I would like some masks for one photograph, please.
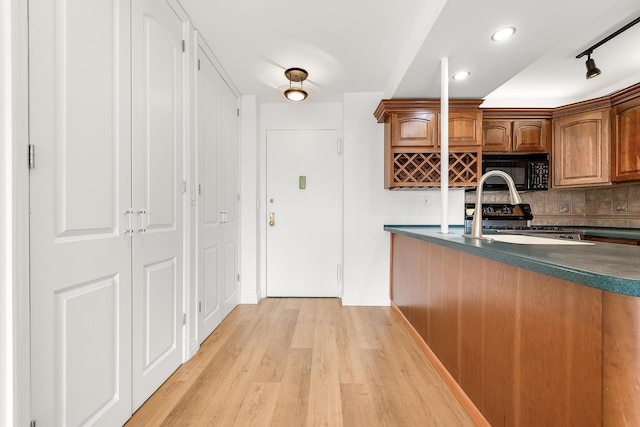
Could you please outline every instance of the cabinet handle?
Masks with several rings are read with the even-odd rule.
[[[135,212],[131,209],[129,209],[125,211],[124,214],[127,215],[128,225],[127,229],[124,232],[125,236],[127,234],[132,234],[134,231],[132,227],[132,214]]]
[[[271,227],[275,227],[275,214],[274,212],[270,212],[269,217],[269,226]]]
[[[136,214],[140,215],[140,227],[137,231],[139,232],[137,233],[142,233],[146,232],[146,229],[144,225],[144,215],[146,214],[146,210],[143,209],[136,212],[138,213]]]

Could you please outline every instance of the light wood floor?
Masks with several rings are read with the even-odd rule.
[[[264,299],[257,305],[242,305],[236,308],[203,344],[197,354],[177,370],[155,394],[135,414],[125,426],[412,426],[469,426],[473,424],[394,313],[387,307],[342,307],[339,299]]]

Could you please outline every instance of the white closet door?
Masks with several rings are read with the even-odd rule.
[[[182,22],[165,1],[149,0],[134,0],[132,10],[132,157],[134,226],[133,248],[133,409],[137,409],[166,379],[182,362],[183,229],[183,195],[182,191],[183,173],[183,77]]]
[[[221,168],[224,172],[223,196],[225,201],[224,208],[224,222],[222,226],[222,244],[224,248],[224,261],[225,269],[223,286],[221,295],[222,313],[225,318],[238,304],[239,299],[238,284],[238,266],[237,262],[239,225],[238,220],[238,187],[237,183],[238,171],[238,102],[236,97],[229,87],[223,82],[221,93],[221,136],[223,151]]]
[[[197,75],[198,83],[197,146],[199,195],[198,210],[198,289],[199,313],[198,340],[202,343],[224,318],[238,304],[236,255],[237,249],[237,178],[237,153],[237,101],[205,53],[199,48],[200,69]]]
[[[220,183],[224,181],[224,171],[220,168],[222,153],[219,135],[219,113],[221,100],[220,91],[222,80],[208,57],[199,48],[198,55],[200,66],[197,75],[197,147],[199,192],[198,211],[198,270],[197,274],[199,311],[198,339],[200,343],[219,325],[223,318],[221,308],[220,291],[224,278],[224,250],[221,246],[221,224],[224,201],[220,194]]]
[[[130,205],[130,167],[129,2],[125,0],[71,0],[65,1],[29,0],[30,138],[36,149],[36,166],[31,173],[30,261],[31,323],[31,414],[39,426],[122,425],[131,415],[131,301],[130,238],[125,232],[128,227],[127,209]]]

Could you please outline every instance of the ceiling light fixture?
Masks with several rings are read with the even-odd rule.
[[[514,27],[506,27],[499,30],[498,30],[492,34],[491,39],[493,41],[501,41],[506,39],[512,36],[516,32],[516,28]]]
[[[461,71],[456,73],[452,76],[453,80],[463,80],[467,79],[470,75],[470,72],[468,71]]]
[[[606,37],[600,41],[576,56],[576,60],[586,55],[588,58],[585,64],[587,69],[586,78],[589,79],[601,74],[601,70],[596,67],[595,61],[589,57],[593,52],[593,50],[607,42],[628,29],[639,22],[640,22],[640,16],[632,21],[610,35]]]
[[[299,68],[290,68],[285,71],[285,75],[289,81],[289,88],[284,91],[285,97],[290,100],[296,102],[302,101],[306,99],[309,93],[303,88],[302,82],[309,76],[306,70]]]
[[[587,54],[588,58],[585,64],[587,69],[586,76],[587,79],[589,79],[597,76],[601,74],[601,69],[597,68],[594,60],[590,58],[590,54]]]

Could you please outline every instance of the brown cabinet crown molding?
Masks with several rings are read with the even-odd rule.
[[[550,108],[481,108],[483,115],[483,119],[507,119],[511,120],[520,119],[551,119],[553,114],[554,109]]]
[[[553,113],[553,117],[554,119],[573,115],[596,110],[605,109],[611,108],[612,104],[610,98],[607,96],[603,97],[594,99],[568,105],[556,108]]]
[[[440,99],[382,99],[374,113],[378,123],[384,123],[390,113],[401,113],[422,112],[426,110],[439,111],[440,107]],[[450,108],[459,109],[478,109],[480,105],[484,100],[480,99],[450,99],[449,104]]]
[[[621,90],[610,95],[611,102],[614,106],[620,103],[625,102],[634,98],[640,97],[640,83],[634,85],[627,88]]]

